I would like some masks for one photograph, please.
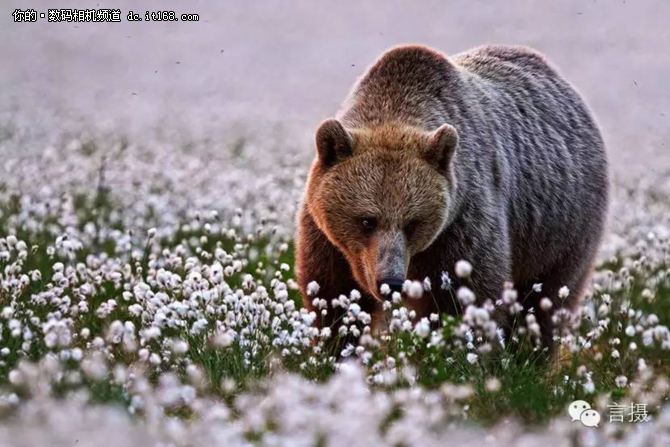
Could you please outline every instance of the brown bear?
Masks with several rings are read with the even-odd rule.
[[[512,281],[526,309],[534,307],[545,345],[552,347],[552,311],[575,305],[591,272],[608,211],[608,165],[603,139],[593,116],[578,93],[540,53],[525,47],[483,46],[450,58],[424,46],[399,46],[384,53],[357,82],[336,119],[325,120],[316,132],[317,157],[312,165],[297,223],[297,262],[298,280],[307,308],[314,308],[306,286],[314,280],[320,287],[318,296],[329,301],[356,288],[362,293],[361,307],[378,318],[385,295],[379,292],[383,283],[398,291],[406,279],[429,280],[439,286],[442,272],[453,272],[456,261],[469,260],[474,268],[468,284],[480,302],[499,299],[507,282]],[[421,317],[433,312],[458,312],[452,291],[438,286],[420,300],[409,303]],[[332,324],[338,316],[332,309],[322,323]],[[538,303],[545,296],[554,304],[540,309]],[[563,285],[571,291],[568,297],[558,297]],[[533,291],[533,284],[542,284],[541,292]]]

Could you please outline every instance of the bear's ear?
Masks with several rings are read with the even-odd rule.
[[[428,142],[423,152],[424,159],[437,168],[441,172],[446,172],[450,164],[458,145],[459,138],[457,130],[452,126],[448,124],[444,124],[428,135]]]
[[[349,133],[337,119],[326,119],[319,127],[316,132],[316,144],[318,156],[321,163],[326,167],[331,167],[345,159],[353,154],[353,139]]]

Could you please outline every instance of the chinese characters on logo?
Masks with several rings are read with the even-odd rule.
[[[645,404],[631,403],[627,405],[622,405],[615,403],[607,406],[608,410],[609,420],[610,423],[619,423],[628,422],[630,423],[647,422],[651,420],[647,411],[647,405]]]

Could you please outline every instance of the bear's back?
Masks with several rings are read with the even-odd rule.
[[[562,79],[541,54],[529,48],[516,46],[482,46],[449,58],[440,52],[421,45],[404,45],[388,50],[358,79],[338,115],[345,125],[353,128],[379,125],[387,122],[398,121],[431,131],[446,121],[458,126],[462,119],[469,120],[481,118],[477,113],[477,108],[501,97],[499,93],[511,93],[517,95],[525,90],[541,96],[544,89],[555,90]],[[474,112],[475,116],[467,116],[470,112]]]
[[[442,101],[449,90],[459,79],[456,67],[442,54],[426,47],[417,45],[408,45],[394,48],[387,51],[358,79],[338,116],[345,124],[352,128],[378,125],[389,122],[397,121],[423,128],[436,127],[442,107]]]

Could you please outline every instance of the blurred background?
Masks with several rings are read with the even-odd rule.
[[[670,132],[670,2],[665,0],[608,1],[600,0],[541,1],[521,0],[500,2],[427,0],[414,2],[381,0],[352,1],[270,0],[247,2],[109,0],[105,1],[36,1],[4,0],[0,12],[0,121],[6,130],[37,146],[63,132],[84,129],[127,133],[137,138],[183,132],[196,138],[218,140],[235,131],[266,136],[267,130],[278,131],[311,154],[311,135],[318,122],[334,114],[354,81],[387,47],[403,43],[423,43],[451,55],[485,43],[527,44],[545,53],[586,98],[599,119],[610,148],[613,165],[623,172],[635,164],[645,170],[669,166]],[[37,23],[13,23],[12,10],[34,8],[39,13],[52,8],[120,8],[122,23],[50,23],[40,18]],[[199,22],[128,22],[125,17],[131,9],[144,17],[144,11],[174,10],[178,14],[198,13]]]

